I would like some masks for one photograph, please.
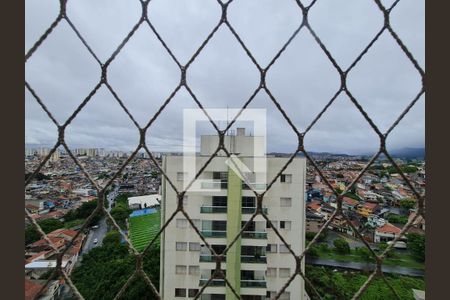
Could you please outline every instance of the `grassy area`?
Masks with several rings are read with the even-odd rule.
[[[156,235],[160,229],[160,212],[158,211],[157,213],[146,215],[133,217],[129,218],[129,236],[132,243],[135,248],[139,251],[143,251],[148,244]],[[159,245],[160,240],[159,238],[154,242]]]
[[[347,262],[368,262],[366,258],[357,253],[357,250],[351,249],[349,254],[340,254],[335,251],[331,248],[326,249],[325,247],[317,246],[319,256],[318,258],[326,259],[330,259],[338,261]],[[408,253],[404,253],[394,252],[394,257],[385,258],[383,264],[387,266],[398,266],[410,268],[420,269],[424,269],[425,267],[424,263],[418,262]]]
[[[336,299],[338,300],[351,299],[353,296],[368,278],[368,274],[362,272],[350,271],[335,271],[331,268],[306,265],[306,276],[312,283],[322,298],[323,299]],[[393,275],[385,274],[387,279],[401,299],[413,300],[412,289],[425,290],[425,282],[424,278]],[[365,300],[375,300],[394,299],[396,298],[384,281],[380,278],[375,278],[371,283],[367,289],[362,295],[360,299]],[[318,298],[308,285],[305,285],[309,295],[313,300]]]
[[[64,223],[64,228],[70,229],[74,227],[76,227],[83,224],[85,221],[85,219],[77,219],[69,221],[68,221]]]

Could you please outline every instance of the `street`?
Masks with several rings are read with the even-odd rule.
[[[98,228],[94,229],[90,229],[88,236],[84,245],[82,249],[82,254],[88,253],[91,249],[102,244],[103,239],[108,231],[108,227],[106,219],[106,217],[103,217],[98,223]],[[118,195],[118,188],[116,188],[108,194],[107,199],[109,206],[105,209],[109,212],[111,210],[111,206],[115,199]],[[98,240],[97,244],[93,243],[96,238]]]
[[[341,268],[348,269],[368,271],[373,271],[376,265],[374,263],[358,262],[345,262],[327,259],[306,258],[305,262],[308,264],[326,266]],[[425,276],[424,271],[419,269],[409,268],[397,266],[386,266],[382,265],[382,271],[386,273],[390,273],[411,276]]]

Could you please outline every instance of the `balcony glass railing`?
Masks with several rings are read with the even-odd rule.
[[[205,254],[201,254],[200,257],[200,262],[216,262],[215,257],[212,255]],[[224,262],[226,262],[226,256],[224,256],[223,261]]]
[[[227,189],[227,184],[229,183],[222,181],[203,181],[205,182],[201,182],[201,188],[204,189],[213,189],[218,190]]]
[[[265,190],[267,188],[267,184],[261,183],[250,183],[254,190]],[[244,181],[242,184],[242,189],[245,190],[250,190],[250,188]]]
[[[266,256],[248,255],[241,255],[241,262],[244,263],[267,263],[267,261]]]
[[[241,287],[249,287],[262,288],[266,288],[266,281],[264,280],[241,280]]]
[[[204,237],[208,237],[217,238],[226,237],[226,231],[212,230],[202,230],[201,232]]]
[[[201,206],[200,211],[202,213],[227,213],[227,206]]]
[[[267,239],[267,232],[263,232],[249,231],[244,231],[242,234],[242,238],[259,239]]]
[[[256,207],[242,207],[242,214],[251,214],[255,213],[256,209]],[[263,211],[266,215],[268,212],[268,208],[264,207],[263,206]]]
[[[202,213],[227,213],[227,206],[201,206],[200,211]],[[256,207],[242,207],[242,214],[251,214],[255,213],[256,209]],[[266,215],[268,212],[268,208],[263,208],[263,211]]]
[[[223,279],[212,279],[208,286],[225,286],[225,280]],[[203,286],[207,283],[209,279],[205,278],[201,278],[200,281],[199,285],[202,286]]]

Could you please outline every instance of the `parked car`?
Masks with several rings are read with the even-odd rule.
[[[96,229],[100,227],[98,225],[94,225],[93,227],[92,225],[92,229]]]
[[[98,238],[94,239],[93,243],[94,241],[94,244],[96,244],[98,243],[98,239],[96,239]]]

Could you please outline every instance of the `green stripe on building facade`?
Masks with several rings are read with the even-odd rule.
[[[229,245],[240,231],[241,230],[242,182],[238,175],[233,170],[229,168],[228,173],[227,205],[227,224],[226,228],[227,244]],[[241,238],[240,236],[227,253],[226,264],[226,277],[237,293],[240,294],[241,252]],[[227,285],[226,290],[226,300],[232,300],[237,299],[232,290]]]

